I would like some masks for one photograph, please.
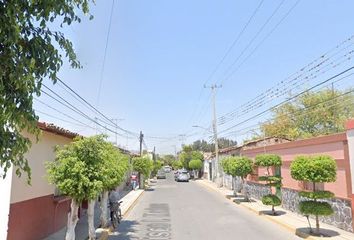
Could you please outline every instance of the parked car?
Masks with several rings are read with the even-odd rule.
[[[179,169],[175,171],[174,174],[175,181],[177,181],[177,178],[179,174],[183,171],[183,169]]]
[[[188,182],[190,178],[188,171],[184,170],[185,171],[181,171],[178,175],[176,181],[179,182]]]
[[[167,173],[171,172],[171,167],[169,166],[164,166],[164,171]]]
[[[156,177],[158,178],[156,179],[166,179],[166,174],[164,170],[160,169],[157,173]]]

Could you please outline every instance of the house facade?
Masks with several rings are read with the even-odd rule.
[[[67,214],[70,208],[70,199],[65,197],[60,196],[54,185],[49,184],[46,175],[45,163],[51,161],[55,161],[55,147],[71,143],[77,134],[50,124],[42,123],[38,123],[38,127],[42,130],[37,143],[35,136],[25,133],[23,135],[31,140],[32,146],[25,156],[28,160],[31,171],[31,185],[27,185],[25,173],[20,179],[13,168],[6,178],[7,183],[6,188],[5,199],[8,199],[7,204],[2,206],[8,206],[8,217],[2,214],[1,229],[6,229],[1,232],[0,239],[16,240],[20,239],[33,240],[41,239],[66,226]]]
[[[327,190],[333,192],[336,196],[328,201],[336,212],[332,216],[321,218],[321,221],[335,226],[353,233],[354,199],[354,120],[347,122],[347,132],[295,141],[290,141],[279,139],[275,139],[267,141],[260,140],[243,146],[224,149],[220,150],[220,159],[229,156],[246,156],[254,159],[256,155],[266,153],[276,154],[282,157],[282,165],[280,169],[280,173],[282,177],[282,186],[281,190],[282,202],[282,207],[289,210],[299,213],[298,206],[300,200],[299,191],[306,190],[311,190],[311,185],[305,182],[300,182],[291,178],[290,171],[291,162],[299,155],[327,155],[331,156],[335,159],[337,166],[337,178],[335,182],[331,183],[324,183],[317,186],[322,190]],[[265,195],[271,192],[271,189],[262,182],[258,181],[258,177],[265,174],[266,169],[260,167],[254,169],[253,174],[247,178],[247,191],[253,198],[260,199]],[[239,181],[223,174],[223,185],[233,190],[238,188]]]

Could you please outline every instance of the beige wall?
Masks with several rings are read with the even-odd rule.
[[[24,134],[24,136],[29,137],[32,142],[32,146],[27,154],[25,155],[29,162],[30,167],[32,172],[32,176],[31,187],[26,182],[26,174],[23,174],[21,178],[18,178],[14,171],[13,173],[12,180],[11,199],[11,203],[14,203],[31,199],[52,194],[54,194],[55,186],[49,184],[46,176],[45,161],[53,161],[55,158],[54,147],[57,145],[62,145],[70,143],[72,140],[69,138],[43,131],[37,144],[34,136],[28,134]]]

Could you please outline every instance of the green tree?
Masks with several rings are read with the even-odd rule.
[[[240,177],[242,182],[242,187],[241,191],[243,194],[246,201],[248,201],[249,197],[247,192],[245,188],[246,182],[245,180],[248,175],[252,173],[253,169],[253,165],[252,160],[246,157],[235,157],[231,156],[233,157],[228,157],[224,159],[221,161],[221,165],[225,173],[232,176],[233,177]]]
[[[107,170],[105,160],[106,155],[104,152],[106,143],[103,135],[96,136],[87,138],[75,138],[74,142],[61,148],[56,150],[57,161],[47,163],[47,167],[49,182],[56,185],[59,190],[64,194],[72,198],[71,209],[68,218],[68,224],[66,236],[67,240],[75,239],[75,229],[78,219],[78,207],[83,200],[89,200],[88,216],[89,232],[90,239],[95,239],[95,233],[93,224],[94,204],[95,200],[99,194],[104,188],[104,181],[107,180],[104,175]]]
[[[270,175],[270,168],[273,168],[273,171],[275,171],[275,168],[279,168],[282,164],[282,161],[280,156],[273,154],[261,154],[256,156],[255,161],[255,166],[257,166],[266,167],[267,171],[267,175],[265,176],[260,176],[259,179],[261,181],[266,181],[266,186],[274,187],[279,188],[281,187],[281,182],[282,178],[281,178],[280,174],[278,174]],[[264,205],[268,205],[272,206],[272,214],[276,216],[276,212],[274,208],[276,206],[282,205],[281,204],[281,200],[277,195],[273,194],[268,194],[262,197],[262,202]]]
[[[262,133],[266,136],[271,136],[284,137],[290,139],[297,139],[306,138],[340,132],[345,130],[344,125],[346,120],[354,116],[354,94],[337,90],[323,90],[318,92],[308,92],[302,95],[293,102],[284,104],[281,106],[273,110],[274,119],[271,121],[266,123],[261,126]]]
[[[139,172],[140,188],[143,188],[144,186],[144,182],[143,177],[146,178],[148,178],[150,174],[153,169],[153,161],[151,160],[147,157],[136,157],[132,159],[132,166],[133,170]]]
[[[172,165],[173,169],[176,169],[174,170],[179,169],[183,168],[183,163],[179,160],[177,160],[173,162]]]
[[[194,177],[199,177],[199,173],[198,175],[200,168],[201,170],[203,166],[203,162],[199,159],[192,159],[189,163],[189,169],[193,170],[194,172]]]
[[[183,146],[182,152],[179,155],[179,159],[182,163],[182,164],[185,169],[189,169],[189,162],[192,160],[203,160],[204,158],[204,157],[202,153],[198,151],[194,151],[192,147],[193,146],[186,145],[188,146]]]
[[[176,159],[174,155],[168,154],[169,155],[164,155],[161,160],[163,161],[164,165],[167,165],[172,166],[172,164]]]
[[[333,214],[333,210],[329,203],[322,201],[318,202],[319,199],[323,199],[335,197],[333,193],[328,191],[320,191],[316,189],[316,183],[334,182],[336,178],[337,169],[335,160],[331,157],[326,155],[320,155],[318,156],[299,156],[295,158],[290,167],[292,179],[293,178],[296,180],[310,182],[312,183],[312,192],[303,191],[299,193],[299,195],[306,198],[311,200],[304,200],[300,202],[299,207],[300,211],[306,216],[310,215],[314,215],[316,219],[316,234],[319,234],[320,225],[319,224],[319,216],[327,216]]]
[[[25,131],[38,136],[39,132],[37,125],[38,118],[33,108],[33,100],[35,94],[39,97],[43,78],[48,78],[55,83],[57,79],[57,74],[63,63],[64,54],[73,68],[80,66],[71,42],[66,38],[62,32],[53,30],[53,26],[58,25],[62,27],[81,21],[78,15],[81,11],[87,14],[89,10],[89,0],[38,1],[5,0],[0,2],[0,126],[0,134],[1,138],[0,145],[0,167],[4,169],[4,179],[8,170],[13,164],[18,177],[25,171],[30,184],[30,168],[24,155],[28,150],[31,143],[29,139],[20,134]]]
[[[108,195],[110,190],[114,189],[122,183],[125,179],[127,175],[126,174],[130,166],[129,163],[129,156],[121,153],[119,151],[112,143],[105,142],[104,147],[102,152],[104,161],[102,171],[103,181],[102,179],[103,187],[102,200],[100,201],[101,213],[100,220],[103,227],[107,226],[108,221],[107,216],[108,216],[107,211]]]
[[[163,162],[159,160],[157,160],[153,162],[153,167],[151,175],[153,176],[157,176],[156,175],[159,169],[160,170],[162,168],[163,164]]]
[[[195,151],[210,152],[214,152],[215,150],[215,144],[213,143],[208,143],[207,141],[203,140],[197,140],[192,143],[192,149]],[[226,138],[219,138],[218,141],[218,145],[220,149],[222,148],[226,148],[228,147],[237,145],[237,142]]]

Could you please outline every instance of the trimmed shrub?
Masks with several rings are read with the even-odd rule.
[[[279,167],[282,165],[282,161],[280,156],[273,154],[261,154],[256,156],[255,161],[255,165],[257,166],[266,167],[267,169],[267,176],[261,176],[259,177],[259,181],[265,181],[267,186],[279,188],[281,187],[281,180],[282,180],[281,176],[277,175],[272,176],[270,173],[269,168],[273,167]],[[281,205],[281,200],[277,195],[271,194],[269,194],[262,197],[262,202],[264,205],[268,205],[272,206],[272,211],[273,215],[276,215],[276,210],[275,212],[274,206],[278,206]]]
[[[321,201],[317,201],[320,199],[333,198],[334,194],[328,191],[316,191],[316,183],[333,182],[336,180],[336,176],[337,170],[335,160],[331,156],[323,155],[317,156],[299,156],[295,158],[290,167],[291,175],[295,180],[311,182],[313,185],[313,192],[300,192],[299,195],[308,199],[300,202],[299,207],[300,212],[307,216],[310,215],[314,215],[316,219],[316,233],[319,234],[319,216],[327,216],[333,214],[333,211],[329,203]]]

